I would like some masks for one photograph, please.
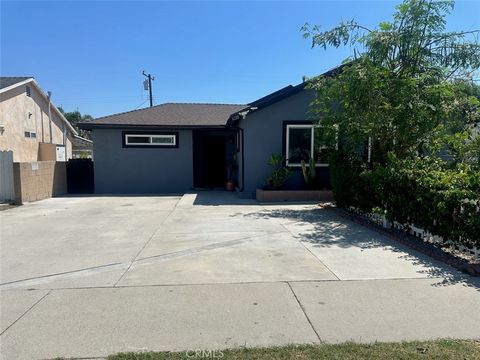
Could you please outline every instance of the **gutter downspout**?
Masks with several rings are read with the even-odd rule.
[[[239,192],[244,192],[245,184],[244,185],[245,179],[245,168],[244,141],[244,129],[238,126],[238,122],[235,126],[236,130],[240,133],[241,151],[242,160],[241,161],[241,184],[242,182],[240,189],[239,187]],[[245,118],[250,111],[251,110],[255,110],[258,108],[256,107],[247,107],[249,108],[245,111],[236,113],[231,115],[227,122],[227,126],[230,122],[234,122],[240,120],[240,118],[245,119]],[[236,118],[234,120],[234,114]]]
[[[68,159],[68,153],[66,143],[66,126],[64,122],[62,122],[63,136],[63,144],[65,151],[65,160]]]
[[[49,125],[50,143],[52,143],[52,127],[51,110],[51,91],[48,91],[48,107]]]
[[[44,126],[44,113],[41,109],[40,113],[41,117],[41,121],[42,135],[42,143],[44,143],[44,135],[45,131]]]
[[[239,132],[240,130],[241,136],[240,135],[241,147],[242,159],[241,163],[242,173],[241,179],[242,177],[242,185],[239,191],[242,192],[244,191],[245,172],[244,159],[245,155],[244,154],[244,129],[239,127],[238,128]]]

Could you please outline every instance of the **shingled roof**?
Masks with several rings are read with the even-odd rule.
[[[87,122],[79,123],[80,128],[88,130],[98,127],[105,127],[116,128],[140,126],[149,127],[155,127],[159,126],[168,127],[222,127],[226,126],[231,116],[241,112],[244,117],[249,111],[257,111],[268,106],[300,92],[306,88],[307,82],[303,82],[295,86],[290,85],[283,88],[248,104],[225,104],[203,103],[167,103],[148,108],[130,111],[111,115],[95,119]],[[339,74],[345,66],[349,66],[352,62],[348,62],[323,73],[322,76],[335,76]],[[237,115],[236,117],[237,121],[241,117]]]
[[[79,127],[90,130],[94,127],[113,127],[136,126],[154,126],[177,127],[206,127],[226,126],[229,116],[243,109],[248,105],[234,104],[219,104],[197,103],[166,103],[157,106],[115,114],[99,118],[86,122],[81,123]]]
[[[3,89],[9,87],[13,85],[24,81],[30,79],[32,79],[32,77],[0,77],[0,89]]]

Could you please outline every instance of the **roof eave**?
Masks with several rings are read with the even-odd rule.
[[[78,135],[74,135],[74,138],[79,139],[77,140],[83,141],[89,143],[93,143],[93,141],[85,138]]]
[[[304,89],[307,84],[305,82],[294,86],[292,86],[276,96],[275,96],[271,98],[267,98],[268,96],[250,103],[251,107],[255,107],[255,110],[264,108],[269,106],[284,99],[296,94],[304,90]]]
[[[3,93],[23,85],[25,85],[29,83],[32,83],[36,89],[47,102],[49,101],[47,94],[44,92],[34,78],[33,77],[25,80],[11,85],[11,86],[0,89],[0,93]],[[70,123],[53,103],[50,98],[50,103],[52,107],[57,113],[61,119],[67,126],[74,136],[79,134],[77,132]]]
[[[143,124],[104,124],[82,123],[78,123],[79,128],[81,129],[90,131],[94,129],[140,129],[144,130],[167,129],[179,129],[177,130],[186,129],[223,129],[228,127],[228,123],[224,125],[165,125]]]
[[[308,80],[294,86],[290,85],[283,88],[261,98],[249,103],[249,112],[257,111],[262,109],[296,94],[302,91],[306,88],[308,84]],[[338,75],[342,70],[344,66],[348,66],[353,62],[347,62],[331,69],[323,73],[319,76],[329,77]]]
[[[6,92],[15,88],[26,84],[35,80],[34,79],[33,77],[30,78],[26,79],[22,81],[15,83],[7,87],[0,89],[0,93],[2,93]]]

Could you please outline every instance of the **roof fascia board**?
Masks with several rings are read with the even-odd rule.
[[[146,125],[118,124],[96,124],[82,123],[78,123],[80,129],[88,130],[99,129],[131,129],[142,130],[149,131],[147,130],[170,129],[176,129],[180,130],[182,129],[186,130],[205,129],[224,129],[228,127],[228,125],[165,125]]]
[[[93,141],[85,138],[78,135],[74,135],[74,139],[75,138],[88,143],[93,143]]]
[[[35,88],[48,103],[49,100],[47,94],[44,92],[34,78],[29,78],[25,80],[14,84],[8,87],[4,88],[0,90],[0,93],[3,93],[13,89],[17,87],[31,83],[33,84]],[[55,112],[58,114],[62,121],[66,124],[69,129],[74,135],[78,135],[77,131],[76,131],[70,123],[59,110],[51,100],[50,99],[50,103]]]
[[[18,82],[2,89],[0,89],[0,93],[3,93],[11,90],[15,88],[26,84],[30,82],[34,81],[34,78],[28,78],[28,79]]]
[[[290,85],[276,91],[252,102],[247,105],[251,105],[251,112],[255,111],[260,110],[284,99],[294,95],[304,90],[309,81],[306,81],[301,83],[294,86]],[[343,67],[351,65],[354,62],[352,61],[339,65],[319,75],[320,77],[322,76],[326,77],[335,76],[343,69]],[[274,94],[279,93],[276,95]]]
[[[282,93],[277,96],[260,103],[256,104],[256,102],[251,104],[253,105],[254,103],[255,110],[259,110],[269,106],[275,103],[283,100],[300,92],[304,90],[306,84],[302,83],[293,87]]]

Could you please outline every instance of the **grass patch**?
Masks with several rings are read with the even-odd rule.
[[[121,353],[109,356],[107,360],[176,360],[209,359],[241,360],[246,359],[270,360],[287,359],[303,360],[308,359],[368,360],[383,359],[399,359],[403,360],[420,359],[424,360],[431,359],[456,359],[469,360],[480,359],[480,340],[465,341],[461,340],[435,340],[437,341],[415,342],[387,343],[361,344],[352,343],[334,344],[306,345],[297,346],[293,345],[281,347],[257,348],[241,348],[201,353],[196,356],[193,349],[188,352],[159,352],[137,353]]]

